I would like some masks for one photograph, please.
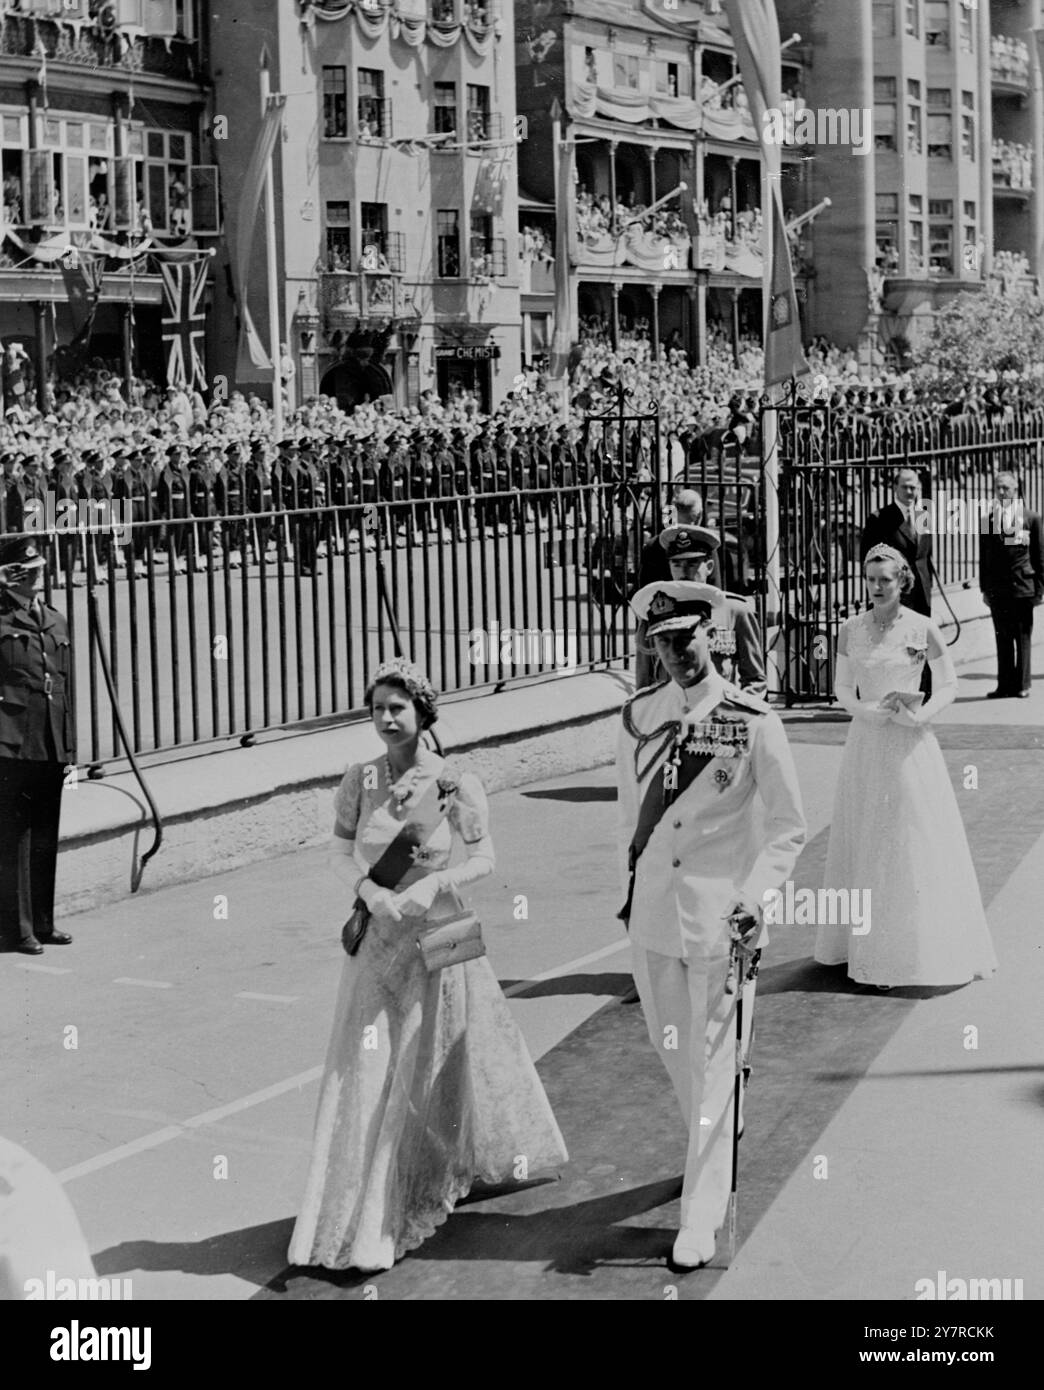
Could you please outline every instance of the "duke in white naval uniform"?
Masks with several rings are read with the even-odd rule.
[[[736,931],[748,953],[763,945],[762,907],[766,893],[788,879],[805,839],[805,825],[796,773],[781,721],[765,702],[726,683],[711,663],[707,635],[722,592],[704,584],[672,581],[645,586],[631,602],[671,679],[637,694],[624,707],[617,754],[621,864],[629,900],[620,915],[629,923],[635,978],[652,1041],[671,1077],[690,1134],[675,1263],[692,1268],[713,1258],[716,1232],[725,1219],[730,1193],[734,1078],[735,982],[729,978],[731,934]],[[753,981],[744,993],[746,1018],[753,1016]]]

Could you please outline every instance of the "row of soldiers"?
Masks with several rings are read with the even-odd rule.
[[[629,464],[621,469],[618,442],[608,433],[545,425],[511,429],[489,422],[472,438],[465,431],[397,433],[379,450],[364,438],[282,440],[273,459],[266,441],[188,444],[176,440],[161,451],[136,447],[86,451],[77,458],[67,449],[54,449],[47,460],[9,448],[0,457],[0,534],[22,531],[49,499],[55,514],[78,507],[86,517],[117,504],[116,511],[131,520],[130,549],[140,559],[151,541],[183,562],[192,550],[198,563],[222,532],[231,551],[259,559],[273,542],[289,557],[292,548],[304,574],[314,570],[319,542],[371,548],[382,538],[388,544],[474,535],[486,526],[499,533],[555,510],[560,524],[586,521],[586,483],[614,483],[649,472],[638,432],[624,454]],[[100,569],[120,559],[103,527],[88,539],[79,534],[64,535],[58,525],[61,569],[86,565],[89,548]]]

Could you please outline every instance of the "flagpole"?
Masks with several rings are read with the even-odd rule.
[[[274,181],[273,160],[270,155],[266,165],[264,187],[265,232],[270,353],[272,372],[273,429],[276,443],[282,439],[284,431],[283,408],[280,374],[280,326],[278,272],[276,256],[276,231],[274,201]],[[260,99],[262,120],[266,113],[270,92],[270,82],[267,51],[262,56],[260,75]]]
[[[781,606],[779,520],[778,420],[776,406],[771,405],[762,411],[762,458],[765,505],[764,525],[765,530],[766,580],[765,608],[766,666],[768,694],[777,693],[783,688],[778,662],[780,649],[778,640]],[[763,342],[765,369],[765,391],[771,402],[774,396],[773,388],[768,384],[768,350],[773,274],[772,260],[775,200],[768,160],[763,149],[760,168],[763,221]]]

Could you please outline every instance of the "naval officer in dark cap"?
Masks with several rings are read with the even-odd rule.
[[[725,595],[705,584],[667,581],[644,586],[631,602],[669,678],[662,684],[638,691],[624,706],[617,750],[620,864],[627,900],[619,915],[629,927],[634,975],[650,1037],[671,1078],[689,1135],[674,1264],[688,1269],[707,1263],[714,1255],[716,1234],[726,1215],[731,1183],[737,987],[743,987],[745,1038],[752,1018],[756,953],[763,944],[763,909],[766,897],[790,876],[806,835],[797,776],[782,723],[765,702],[724,682],[712,663],[707,636]],[[737,941],[738,958],[732,966],[731,941]]]
[[[0,540],[0,939],[25,954],[41,954],[45,944],[69,945],[72,936],[54,929],[54,895],[60,807],[65,767],[75,763],[74,724],[71,696],[70,638],[65,619],[36,593],[45,563],[33,537],[27,535]]]
[[[714,612],[708,640],[710,653],[716,667],[728,682],[762,699],[767,691],[764,656],[760,632],[753,608],[743,596],[723,592],[721,602]],[[658,538],[674,580],[707,584],[712,574],[720,541],[716,532],[698,525],[678,524],[662,530]],[[662,668],[652,659],[651,670],[639,686],[664,679]]]

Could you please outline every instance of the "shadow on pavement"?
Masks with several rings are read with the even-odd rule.
[[[612,786],[567,786],[565,787],[520,792],[521,796],[525,798],[563,801],[580,803],[589,802],[615,802],[617,798],[616,788]]]
[[[277,1270],[284,1268],[294,1220],[291,1216],[260,1225],[227,1232],[201,1241],[183,1242],[130,1241],[99,1251],[93,1258],[98,1275],[114,1276],[141,1271],[177,1271],[204,1276],[232,1275],[260,1286],[265,1285]]]
[[[542,981],[532,982],[505,980],[500,981],[503,991],[513,990],[512,998],[523,999],[571,995],[588,995],[621,997],[633,990],[633,978],[630,972],[624,973],[605,972],[558,976]]]

